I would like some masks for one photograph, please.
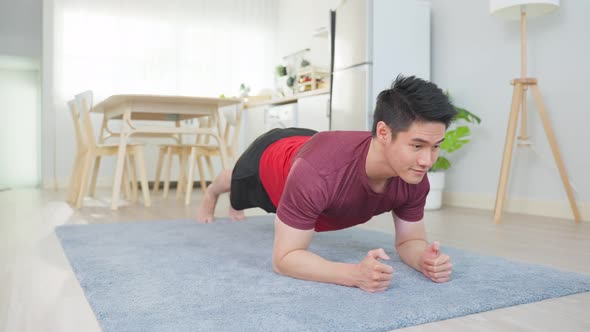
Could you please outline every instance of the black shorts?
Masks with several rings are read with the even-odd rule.
[[[259,207],[269,213],[276,213],[276,208],[266,192],[260,179],[259,172],[260,159],[268,146],[281,139],[294,136],[312,136],[318,132],[313,130],[300,128],[289,128],[281,129],[277,128],[271,130],[257,138],[245,151],[237,161],[232,172],[230,196],[230,203],[233,208],[237,210],[243,210],[248,208]]]

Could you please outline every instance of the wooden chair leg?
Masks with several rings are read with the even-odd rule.
[[[200,185],[202,193],[204,193],[206,189],[206,181],[203,163],[201,158],[199,157],[197,157],[197,164],[199,173],[200,181]]]
[[[80,153],[77,166],[76,172],[75,187],[73,191],[74,196],[72,199],[72,203],[75,204],[79,193],[79,189],[82,183],[82,174],[85,160],[87,151],[85,152]]]
[[[172,159],[172,147],[168,147],[166,150],[166,158],[167,164],[164,185],[163,198],[167,198],[169,190],[170,180],[171,167]]]
[[[215,179],[216,175],[214,172],[213,166],[212,164],[212,160],[210,156],[206,156],[203,158],[205,158],[207,165],[207,166],[210,176],[211,179]]]
[[[67,202],[71,204],[76,204],[77,196],[79,189],[79,185],[80,181],[79,181],[81,169],[83,165],[84,157],[84,153],[81,151],[77,151],[69,181],[68,192],[66,198]]]
[[[154,184],[153,191],[154,194],[158,192],[160,184],[160,180],[163,163],[164,158],[165,150],[162,146],[159,150],[159,152],[158,159],[156,169],[156,175],[154,180]]]
[[[129,182],[129,170],[128,159],[126,156],[123,168],[122,179],[122,184],[126,200],[131,201],[131,192]]]
[[[185,149],[182,149],[179,154],[179,175],[177,183],[176,199],[180,199],[185,188],[185,185],[189,185],[185,182],[186,180],[186,174],[187,156],[188,158],[187,153]]]
[[[140,147],[137,151],[136,156],[137,160],[136,161],[136,166],[138,169],[140,179],[143,198],[144,204],[147,208],[151,206],[151,202],[149,194],[149,187],[146,174],[145,163],[143,152],[143,148]]]
[[[90,197],[94,197],[97,179],[98,174],[101,160],[101,156],[97,156],[95,159],[94,163],[92,179],[90,187],[89,194]]]
[[[132,155],[129,155],[129,161],[130,167],[129,167],[131,178],[131,185],[133,196],[133,202],[138,202],[139,198],[138,197],[138,187],[136,169],[137,166],[134,154],[130,154]]]
[[[196,155],[196,149],[194,146],[190,151],[189,162],[189,166],[187,180],[186,185],[185,200],[185,204],[187,207],[190,203],[191,196],[193,188],[194,174],[195,163]]]
[[[81,208],[83,205],[83,201],[87,191],[88,187],[88,183],[90,172],[91,163],[94,158],[92,151],[88,151],[85,156],[81,174],[81,181],[77,198],[76,203],[76,208]]]

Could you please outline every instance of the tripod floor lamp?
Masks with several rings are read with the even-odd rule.
[[[580,223],[581,219],[572,190],[556,141],[538,86],[536,78],[527,77],[526,50],[526,25],[527,19],[549,13],[559,7],[559,0],[490,0],[490,12],[495,15],[510,19],[520,19],[521,23],[521,76],[511,81],[513,88],[512,100],[501,169],[494,212],[494,223],[500,223],[510,168],[518,119],[520,113],[520,125],[519,146],[525,146],[530,145],[528,138],[526,125],[527,125],[526,93],[529,87],[532,91],[533,99],[541,120],[548,140],[576,222]]]

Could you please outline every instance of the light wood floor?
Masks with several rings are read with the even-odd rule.
[[[83,209],[76,211],[64,202],[65,193],[46,190],[17,190],[0,193],[0,331],[101,331],[53,231],[56,225],[76,223],[98,223],[131,222],[135,220],[165,220],[185,218],[194,218],[197,204],[201,194],[199,190],[194,192],[192,205],[188,207],[173,198],[166,200],[157,195],[152,197],[153,207],[145,208],[140,205],[129,205],[114,211],[109,210],[108,191],[100,191],[97,199],[87,200]],[[546,265],[564,270],[590,274],[590,221],[577,224],[568,220],[506,214],[501,226],[493,224],[491,211],[457,208],[446,208],[438,211],[427,212],[425,218],[430,240],[438,240],[443,244],[484,254],[498,255],[516,260]],[[590,293],[576,295],[497,310],[404,329],[410,331],[590,331]],[[392,222],[388,215],[383,215],[360,227],[385,231],[393,234]],[[227,215],[227,197],[222,197],[217,210],[217,216]],[[262,210],[249,210],[246,215],[262,214]]]

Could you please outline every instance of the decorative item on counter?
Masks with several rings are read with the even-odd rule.
[[[286,82],[287,86],[291,88],[295,87],[294,86],[295,80],[295,76],[289,76]]]
[[[312,90],[326,88],[329,81],[330,73],[327,69],[321,68],[314,66],[309,65],[309,66],[302,68],[298,70],[297,74],[298,92],[304,92]]]
[[[250,87],[246,85],[243,83],[241,83],[240,88],[240,97],[243,98],[247,97],[249,92],[250,92]]]
[[[305,48],[291,53],[283,57],[284,63],[286,64],[287,72],[287,76],[293,76],[292,83],[291,85],[286,85],[287,81],[284,82],[284,85],[278,85],[278,90],[282,90],[283,96],[288,96],[292,95],[299,90],[298,83],[297,73],[303,65],[309,67],[311,63],[305,58],[309,58],[310,48]]]
[[[293,95],[295,87],[296,82],[295,81],[295,76],[290,74],[292,70],[289,66],[279,65],[276,67],[275,84],[276,90],[281,97]]]
[[[275,69],[276,71],[276,75],[279,77],[286,76],[287,74],[287,67],[283,65],[277,65]]]
[[[294,76],[284,75],[285,76],[275,77],[275,88],[280,97],[289,96],[293,94]]]

